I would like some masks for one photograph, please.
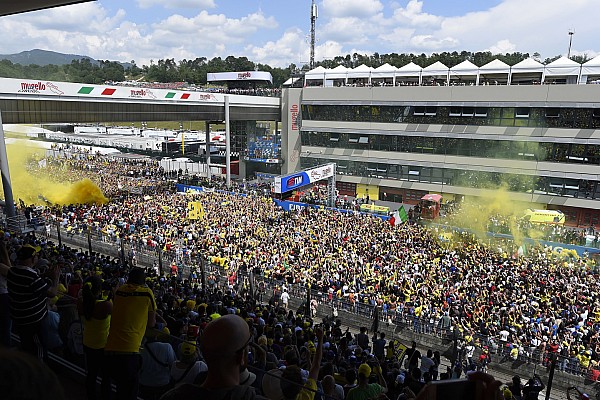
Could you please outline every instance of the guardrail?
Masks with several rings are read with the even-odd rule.
[[[478,360],[485,346],[494,359],[495,363],[511,362],[535,365],[547,368],[555,357],[557,370],[570,374],[591,377],[599,373],[593,368],[584,366],[576,357],[566,357],[538,347],[520,346],[517,354],[511,353],[512,347],[506,342],[501,342],[495,338],[474,333],[473,340],[479,346],[474,354],[473,359]],[[298,299],[302,305],[301,308],[306,309],[306,299],[314,300],[321,310],[342,311],[364,318],[373,319],[376,305],[357,301],[351,301],[312,288],[308,297],[306,285],[269,280],[259,275],[253,275],[254,297],[261,302],[275,301],[279,303],[279,298],[270,299],[280,295],[280,289],[285,285],[290,295]],[[154,268],[160,273],[158,260],[162,257],[163,273],[171,274],[170,264],[174,263],[178,265],[178,279],[188,279],[194,270],[197,274],[200,282],[200,260],[155,248],[150,248],[142,243],[107,239],[98,242],[97,237],[91,240],[93,251],[120,258],[125,254],[126,262],[131,264],[133,260],[127,256],[134,248],[135,264]],[[378,308],[379,326],[390,325],[397,331],[411,332],[421,335],[428,335],[447,340],[457,340],[456,362],[466,369],[472,367],[464,355],[464,334],[458,334],[455,339],[451,327],[442,327],[440,323],[432,318],[423,319],[402,308],[394,310],[385,310]],[[230,273],[217,265],[205,261],[205,275],[214,274],[217,278],[216,286],[226,282]],[[84,249],[89,245],[87,237],[80,233],[74,232],[62,237],[71,244]],[[250,281],[249,271],[237,271],[236,284]],[[480,367],[477,362],[473,362],[475,367]],[[51,235],[56,236],[53,231]]]

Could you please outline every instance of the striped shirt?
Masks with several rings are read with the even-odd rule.
[[[42,320],[48,314],[47,303],[47,292],[49,285],[47,281],[43,278],[34,270],[30,268],[18,266],[9,269],[7,277],[7,285],[9,296],[11,318],[12,318],[16,325],[28,325],[36,323]]]

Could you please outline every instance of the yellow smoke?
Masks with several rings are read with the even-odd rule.
[[[51,177],[44,173],[34,176],[28,171],[26,166],[32,159],[39,160],[45,157],[45,150],[26,145],[26,142],[20,141],[7,145],[7,150],[14,200],[22,199],[27,204],[44,204],[44,198],[53,203],[62,205],[69,204],[79,204],[106,203],[108,200],[97,185],[87,178],[71,184],[67,178],[68,171],[62,171],[56,175],[56,173]]]
[[[487,186],[489,190],[483,190],[480,196],[466,197],[460,207],[460,211],[449,218],[451,225],[457,226],[468,230],[472,232],[481,240],[487,241],[487,233],[492,225],[493,220],[503,228],[496,228],[495,231],[499,233],[505,233],[513,236],[514,242],[517,246],[521,245],[524,241],[525,233],[519,229],[519,221],[524,215],[526,209],[531,208],[539,208],[535,204],[524,202],[516,201],[510,197],[509,183],[504,182],[494,187],[490,182]],[[527,231],[527,237],[536,240],[543,239],[544,233],[534,227],[530,227]]]

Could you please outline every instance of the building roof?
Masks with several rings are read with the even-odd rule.
[[[67,5],[94,1],[96,0],[26,0],[28,1],[20,0],[4,0],[0,2],[0,16],[3,16],[17,14],[32,11],[57,7]]]

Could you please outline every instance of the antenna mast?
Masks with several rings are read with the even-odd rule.
[[[315,45],[315,30],[316,20],[318,17],[318,12],[317,7],[314,0],[312,0],[311,9],[311,27],[310,50],[310,69],[314,68]]]

